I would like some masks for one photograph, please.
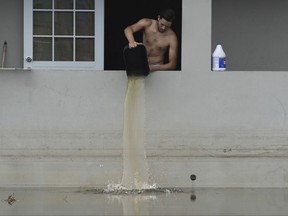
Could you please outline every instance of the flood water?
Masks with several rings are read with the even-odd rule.
[[[181,189],[172,189],[166,188],[149,190],[113,191],[108,191],[105,189],[98,189],[90,188],[86,189],[64,188],[2,188],[0,191],[0,215],[84,215],[176,215],[270,215],[288,215],[288,189],[251,189],[220,189],[214,188],[200,189],[202,188],[194,189],[189,188]]]

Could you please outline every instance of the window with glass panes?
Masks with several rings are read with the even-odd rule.
[[[97,54],[96,49],[98,48],[103,50],[103,48],[95,46],[100,44],[102,39],[101,30],[99,32],[99,26],[104,26],[99,21],[101,18],[97,21],[96,17],[103,16],[103,12],[99,11],[104,9],[99,7],[103,7],[103,0],[32,0],[30,7],[32,6],[32,18],[30,18],[32,27],[32,38],[30,53],[33,55],[31,63],[37,66],[45,65],[50,66],[77,66],[85,67],[85,65],[89,66],[89,63],[92,63],[92,67],[98,65],[99,70],[102,63],[98,61],[101,59],[104,52]],[[27,51],[25,56],[29,56],[29,52]],[[23,3],[29,4],[27,0]]]

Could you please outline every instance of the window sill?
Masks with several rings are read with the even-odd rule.
[[[31,71],[31,68],[0,68],[0,71]]]

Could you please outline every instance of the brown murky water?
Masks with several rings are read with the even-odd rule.
[[[270,215],[288,215],[288,189],[281,188],[277,189],[219,189],[215,188],[205,189],[198,189],[192,190],[191,188],[179,189],[171,189],[167,188],[148,190],[116,191],[106,191],[106,189],[98,189],[52,188],[2,188],[0,191],[0,215],[40,215],[79,215],[83,216],[88,215],[99,215],[103,216],[108,215],[223,215]],[[9,197],[14,200],[9,203]]]

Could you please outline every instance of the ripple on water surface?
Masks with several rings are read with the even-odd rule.
[[[108,185],[107,188],[98,188],[87,190],[84,192],[89,192],[97,194],[118,194],[116,195],[126,194],[130,195],[131,194],[146,194],[165,193],[184,193],[185,191],[184,189],[178,188],[165,188],[159,187],[156,185],[146,185],[148,186],[142,189],[128,189],[120,185],[121,184],[114,185],[110,184],[112,185]]]

